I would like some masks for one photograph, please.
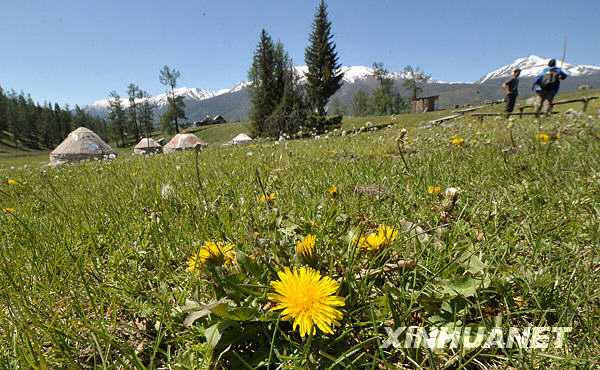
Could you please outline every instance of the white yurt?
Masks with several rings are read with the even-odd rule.
[[[117,156],[116,152],[95,133],[84,127],[80,127],[68,134],[67,138],[50,153],[50,165],[55,166],[63,164],[87,160],[113,159]]]
[[[244,133],[240,133],[231,140],[230,142],[232,145],[236,145],[249,143],[253,141],[253,139],[248,135]]]
[[[203,141],[193,134],[189,133],[183,134],[178,134],[173,137],[163,148],[164,153],[169,153],[177,151],[192,150],[196,148],[196,147],[203,148],[207,147],[209,145]]]
[[[157,154],[162,152],[162,146],[158,142],[151,138],[142,138],[134,148],[134,154],[142,155],[146,155]]]

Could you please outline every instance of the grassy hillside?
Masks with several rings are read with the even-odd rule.
[[[482,123],[467,117],[447,127],[422,128],[421,122],[446,113],[347,119],[345,127],[394,122],[393,128],[344,136],[330,135],[316,139],[235,147],[211,146],[196,157],[191,152],[145,158],[124,155],[111,162],[93,162],[53,169],[34,165],[40,159],[33,155],[28,167],[0,166],[0,293],[0,362],[7,367],[65,368],[98,367],[195,369],[199,368],[480,368],[556,369],[597,367],[600,358],[598,252],[600,235],[600,118],[557,116],[542,121],[490,119]],[[563,344],[545,349],[522,350],[480,346],[474,349],[383,348],[388,329],[412,325],[456,327],[572,327]],[[322,318],[314,334],[305,336],[275,309],[278,272],[305,265],[332,279],[298,283],[279,291],[289,295],[290,313],[309,307]],[[228,124],[201,129],[197,134],[212,143],[224,142],[248,124]],[[310,234],[317,238],[311,256],[296,254],[297,242]],[[221,243],[221,252],[207,258],[198,252],[210,242]],[[320,300],[325,306],[310,306],[321,294],[340,297]],[[599,111],[600,102],[594,101],[590,112]]]

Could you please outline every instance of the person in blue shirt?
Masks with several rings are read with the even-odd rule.
[[[543,109],[546,116],[550,114],[552,110],[554,97],[555,97],[559,90],[561,81],[566,79],[568,76],[562,69],[556,66],[556,59],[551,59],[548,64],[548,67],[543,70],[534,80],[533,89],[537,97],[535,107],[536,118],[537,118]]]

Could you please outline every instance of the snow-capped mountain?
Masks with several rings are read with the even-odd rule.
[[[344,73],[343,81],[346,83],[354,83],[360,80],[365,80],[373,76],[374,72],[373,68],[365,66],[343,66],[339,69]],[[307,74],[308,70],[308,66],[298,66],[294,68],[300,76],[300,81],[301,83],[306,81],[305,75]],[[389,72],[388,76],[393,79],[403,79],[407,77],[407,73],[403,72]]]
[[[527,57],[516,59],[513,63],[506,65],[491,72],[482,77],[478,82],[483,83],[495,79],[510,77],[513,69],[518,68],[522,69],[521,76],[524,77],[533,77],[541,73],[543,69],[547,67],[550,58],[545,58],[534,55],[531,55]],[[582,77],[600,73],[600,66],[586,65],[575,65],[565,62],[563,66],[559,60],[556,64],[567,72],[572,77]]]
[[[500,99],[502,93],[499,84],[511,74],[512,70],[517,67],[522,69],[522,86],[529,84],[533,77],[541,72],[547,65],[549,59],[532,55],[516,60],[510,64],[494,70],[475,82],[447,82],[439,80],[432,80],[424,87],[423,95],[440,95],[439,106],[451,106]],[[245,120],[250,109],[249,82],[243,81],[229,88],[214,91],[196,88],[179,88],[175,92],[184,98],[188,120],[193,121],[202,119],[207,115],[222,115],[229,120]],[[333,98],[346,107],[351,107],[354,94],[360,90],[370,93],[380,85],[373,77],[373,68],[365,66],[345,66],[340,69],[344,72],[344,84]],[[566,62],[563,67],[570,76],[562,85],[562,91],[576,90],[580,85],[600,86],[600,66],[586,65],[575,65]],[[105,118],[109,106],[108,100],[100,100],[84,108],[87,112]],[[395,90],[408,97],[410,93],[402,84],[407,75],[404,71],[388,73],[394,81]],[[163,93],[149,98],[155,105],[157,114],[163,112],[167,104],[167,95]],[[305,76],[308,70],[306,66],[294,67],[300,76],[300,83],[306,82]],[[130,106],[127,98],[122,98],[123,107]],[[521,93],[526,95],[531,92],[523,87]]]
[[[198,88],[190,88],[182,87],[175,90],[176,96],[183,96],[184,100],[201,101],[213,98],[222,95],[234,93],[244,90],[251,84],[247,81],[243,81],[230,88],[222,89],[214,91]],[[352,84],[360,80],[365,80],[373,75],[373,68],[362,66],[344,66],[340,69],[344,74],[344,82]],[[94,102],[86,107],[89,110],[102,110],[109,108],[109,99],[103,99]],[[167,95],[164,93],[149,98],[149,101],[157,107],[161,107],[167,105]],[[297,66],[295,68],[300,77],[300,82],[304,83],[306,80],[305,76],[308,71],[308,66]],[[405,74],[401,72],[391,72],[390,77],[394,79],[401,79],[405,77]],[[129,107],[129,101],[126,97],[122,97],[121,101],[124,108]]]
[[[216,92],[198,88],[176,88],[174,93],[178,96],[182,96],[186,99],[199,100],[197,101],[208,99],[218,95],[221,93],[226,93],[230,91],[228,90]],[[167,104],[167,97],[166,92],[149,98],[149,102],[157,106],[162,106]],[[109,99],[102,99],[104,100],[99,100],[89,105],[90,108],[95,108],[97,109],[109,107]],[[121,97],[122,106],[126,108],[129,107],[129,101],[126,97]],[[136,102],[141,102],[141,99],[136,99]]]

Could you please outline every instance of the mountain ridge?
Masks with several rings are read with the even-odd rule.
[[[440,105],[449,106],[481,101],[498,99],[500,95],[498,88],[504,78],[508,78],[514,68],[522,68],[521,76],[524,83],[538,74],[546,67],[549,59],[532,54],[526,57],[518,58],[511,63],[500,67],[486,74],[476,81],[472,82],[449,82],[438,80],[432,80],[424,86],[423,94],[432,95],[440,95]],[[186,111],[189,121],[199,120],[205,116],[220,114],[229,120],[242,120],[246,118],[250,105],[248,90],[249,82],[243,81],[229,88],[218,90],[211,90],[184,87],[176,89],[176,94],[183,97],[186,104]],[[347,106],[351,105],[353,95],[359,90],[370,92],[376,88],[377,82],[373,76],[373,68],[365,66],[343,66],[341,69],[344,74],[344,83],[334,98]],[[565,62],[563,67],[570,77],[564,85],[566,89],[571,89],[579,84],[589,83],[600,84],[600,66],[590,65],[576,65]],[[109,105],[107,98],[83,107],[88,113],[100,116],[106,116]],[[407,76],[405,72],[389,72],[389,77],[393,79],[396,90],[407,97],[409,92],[401,85]],[[159,113],[164,110],[167,103],[166,94],[162,93],[148,99],[156,106]],[[295,66],[296,70],[300,76],[300,82],[304,84],[307,66]],[[128,99],[122,98],[123,107],[129,107]]]

